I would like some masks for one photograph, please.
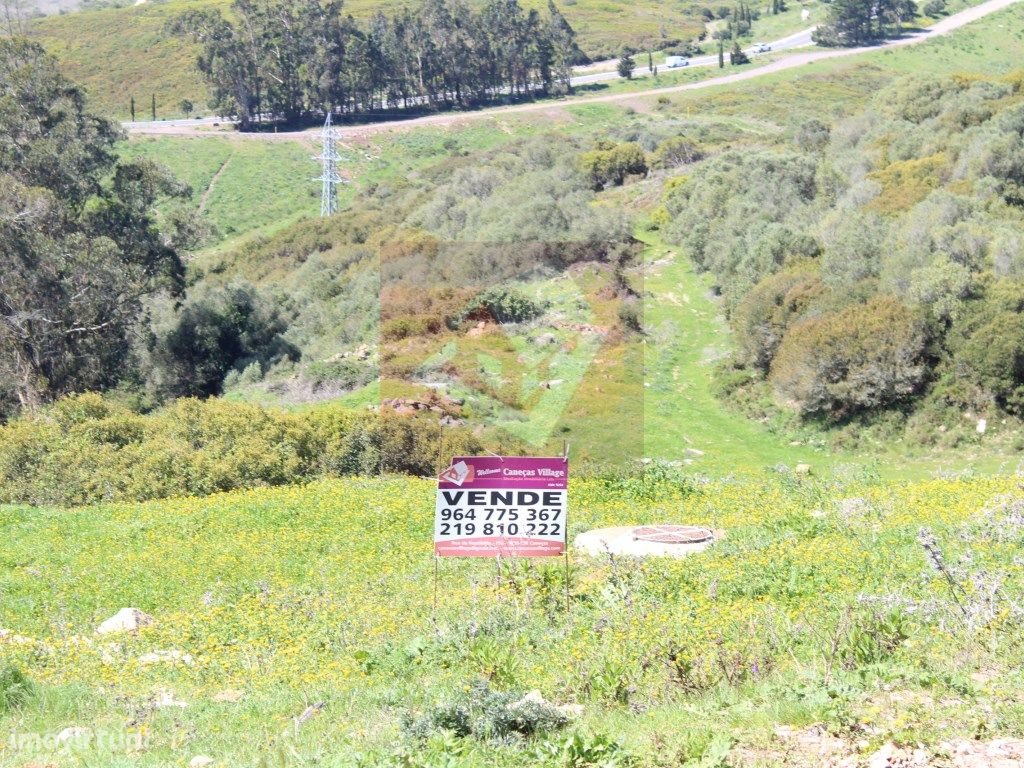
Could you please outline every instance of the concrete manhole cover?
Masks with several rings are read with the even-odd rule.
[[[723,532],[702,527],[701,526],[667,525],[627,526],[597,529],[578,535],[574,543],[576,548],[588,554],[599,556],[609,554],[641,557],[650,556],[682,557],[705,549],[716,540],[723,537]]]
[[[693,544],[712,541],[714,537],[714,533],[710,529],[691,526],[669,525],[634,527],[633,532],[635,540],[655,543],[670,544]]]

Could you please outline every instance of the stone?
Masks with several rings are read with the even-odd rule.
[[[216,762],[213,758],[203,755],[197,755],[190,760],[189,764],[189,768],[207,768]]]
[[[244,692],[236,689],[226,689],[215,694],[212,698],[213,702],[224,703],[238,703],[244,696]]]
[[[177,708],[184,709],[189,706],[186,702],[176,699],[171,691],[164,689],[158,692],[156,697],[153,702],[153,708]]]
[[[982,418],[977,421],[976,428],[976,432],[979,434],[985,434],[987,427],[987,419]]]
[[[538,336],[535,342],[538,346],[545,346],[555,344],[557,340],[555,335],[551,333],[545,333]]]
[[[110,634],[120,632],[137,632],[140,628],[153,624],[153,618],[147,614],[136,608],[128,607],[121,609],[118,613],[101,623],[96,630],[97,634]]]
[[[684,449],[684,453],[689,456],[697,457],[701,457],[705,455],[704,451],[694,448],[689,447]]]
[[[807,476],[811,474],[811,465],[806,463],[801,463],[796,465],[794,469],[795,474],[803,476]]]
[[[717,540],[724,537],[724,531],[711,531],[710,539],[685,543],[674,543],[652,540],[648,537],[638,538],[636,533],[639,528],[646,528],[650,526],[620,526],[596,529],[578,535],[574,541],[574,547],[586,554],[596,557],[603,557],[609,554],[637,557],[663,556],[668,557],[682,557],[703,551]]]
[[[576,719],[582,716],[584,712],[584,706],[580,704],[568,703],[566,704],[559,705],[555,708],[568,719]]]
[[[870,757],[868,764],[868,768],[888,768],[890,765],[890,760],[893,756],[895,751],[895,746],[891,743],[887,743]]]
[[[190,667],[194,661],[192,656],[179,650],[158,650],[145,654],[138,658],[138,663],[142,666],[149,666],[166,663],[172,664],[179,663]]]

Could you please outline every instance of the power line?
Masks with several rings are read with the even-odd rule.
[[[341,177],[338,171],[338,164],[342,158],[337,154],[337,137],[335,129],[332,124],[332,113],[328,110],[322,133],[322,153],[313,159],[320,161],[322,169],[321,176],[316,179],[320,181],[322,186],[321,199],[321,217],[325,217],[337,212],[338,208],[337,185],[348,183],[345,179]]]

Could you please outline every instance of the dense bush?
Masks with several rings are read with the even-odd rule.
[[[1024,409],[1024,313],[1004,311],[976,330],[967,340],[959,352],[957,363],[967,378],[991,394],[997,403],[1012,412],[1021,413]]]
[[[458,736],[474,736],[478,738],[502,739],[514,735],[527,736],[557,729],[567,724],[568,718],[554,706],[546,702],[525,696],[522,692],[508,692],[494,691],[486,681],[478,681],[469,686],[460,694],[449,701],[438,704],[420,716],[406,718],[405,731],[414,739],[425,739],[443,730],[451,732]]]
[[[935,411],[910,422],[945,425],[944,411],[1019,411],[1023,406],[1021,332],[1024,322],[1024,237],[1020,234],[1020,208],[1024,201],[1024,93],[1019,73],[1002,78],[911,76],[893,82],[861,113],[828,125],[820,120],[793,123],[788,142],[728,150],[695,165],[666,184],[663,204],[656,219],[660,231],[702,270],[709,272],[721,294],[740,349],[735,363],[747,369],[736,399],[751,403],[767,402],[760,374],[770,370],[775,392],[805,415],[842,419],[859,411],[894,406]]]
[[[666,139],[659,144],[651,158],[651,166],[655,168],[668,169],[696,162],[704,158],[705,153],[698,145],[686,138],[677,136]]]
[[[609,141],[599,141],[593,150],[583,154],[580,159],[580,166],[594,190],[600,190],[610,186],[622,185],[628,177],[646,175],[648,168],[646,156],[641,146],[634,142],[626,142],[619,144]]]
[[[141,500],[180,495],[203,495],[232,489],[289,484],[317,477],[388,472],[433,475],[438,453],[438,422],[384,413],[357,412],[329,405],[301,414],[282,412],[220,400],[183,399],[154,414],[140,415],[93,394],[63,399],[34,417],[18,420],[0,428],[0,502],[71,505],[107,500]],[[447,427],[444,443],[452,454],[478,452],[481,443],[466,429]]]
[[[795,405],[802,414],[823,416],[830,419],[842,419],[860,411],[886,406],[913,395],[922,384],[926,371],[924,356],[926,338],[921,324],[911,311],[892,298],[877,297],[863,305],[854,305],[835,313],[807,319],[794,326],[786,335],[771,366],[771,381],[781,397]]]
[[[459,324],[467,319],[485,317],[501,323],[520,323],[536,318],[544,312],[543,307],[528,297],[520,289],[499,287],[495,286],[484,290],[467,306],[458,319]]]
[[[255,362],[263,370],[282,359],[298,359],[299,351],[282,337],[288,325],[275,306],[249,284],[236,284],[228,287],[193,293],[173,314],[166,327],[154,324],[148,347],[150,374],[154,389],[167,396],[208,396],[220,393],[227,373],[233,369],[241,371]]]
[[[740,355],[741,362],[764,371],[768,370],[788,327],[801,318],[826,290],[812,269],[807,267],[788,270],[767,277],[751,290],[737,306],[733,314],[732,320]]]

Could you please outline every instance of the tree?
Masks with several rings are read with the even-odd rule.
[[[190,191],[151,163],[118,161],[113,145],[122,135],[116,125],[87,111],[83,92],[59,74],[55,61],[36,44],[17,39],[2,39],[0,45],[0,132],[6,139],[0,153],[0,413],[19,406],[33,408],[52,396],[114,384],[128,367],[132,333],[141,316],[143,298],[159,290],[179,291],[183,281],[183,268],[177,254],[178,232],[159,230],[152,208],[160,197],[186,197]]]
[[[738,41],[734,41],[732,49],[730,52],[730,64],[734,66],[748,64],[750,60],[746,53],[742,49]]]
[[[345,114],[367,114],[384,109],[468,107],[488,100],[570,90],[573,64],[585,58],[575,41],[575,32],[551,1],[545,19],[538,10],[525,10],[517,0],[485,0],[477,10],[459,0],[421,0],[419,8],[376,13],[364,24],[344,14],[341,0],[297,4],[294,0],[233,0],[229,18],[216,9],[193,10],[174,18],[169,31],[192,39],[201,48],[197,66],[211,87],[211,108],[237,119],[242,130],[248,130],[265,117],[293,122],[327,111]]]
[[[916,4],[911,0],[834,0],[829,4],[826,21],[815,30],[813,38],[818,44],[828,46],[855,46],[864,45],[891,35],[898,35],[902,30],[903,21],[916,13]]]
[[[130,108],[131,122],[135,123],[136,119],[136,113],[135,100],[133,95],[130,99]]]
[[[723,39],[719,38],[718,43],[718,64],[719,68],[724,68],[724,43]]]
[[[187,119],[190,116],[194,109],[194,106],[192,102],[186,99],[180,102],[179,107]]]
[[[622,53],[617,64],[617,71],[620,77],[627,79],[632,79],[634,70],[636,66],[635,61],[631,49],[625,48]]]
[[[298,359],[298,350],[281,337],[288,325],[276,309],[250,285],[240,284],[190,296],[165,326],[156,328],[150,336],[148,344],[150,385],[165,396],[209,396],[221,393],[225,377],[232,370],[240,371],[255,362],[263,370],[281,360]]]

